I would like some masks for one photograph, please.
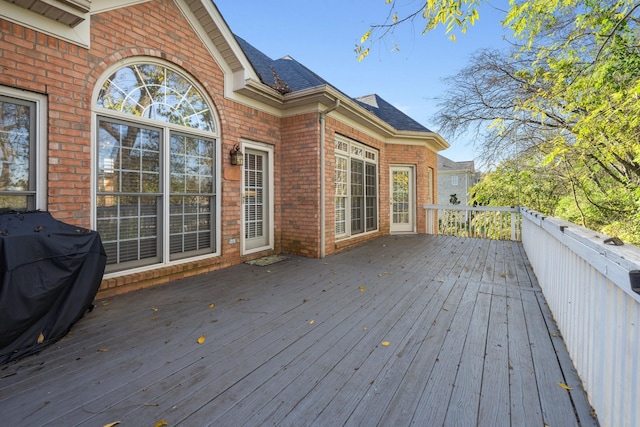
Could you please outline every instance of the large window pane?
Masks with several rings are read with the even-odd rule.
[[[159,130],[145,128],[137,126],[109,121],[103,120],[99,121],[98,139],[99,152],[98,167],[98,192],[148,193],[158,193],[160,188],[160,142],[161,134]]]
[[[351,160],[351,187],[351,233],[354,234],[364,232],[364,162],[357,160]],[[359,149],[361,153],[363,149]]]
[[[159,215],[162,198],[159,193],[160,187],[160,165],[161,131],[114,121],[100,120],[99,125],[97,227],[107,251],[107,265],[118,265],[118,269],[154,263],[160,260],[159,244]]]
[[[129,266],[150,264],[158,261],[158,210],[158,197],[124,196],[107,196],[103,195],[97,197],[97,228],[107,253],[107,265],[122,264]]]
[[[365,201],[366,205],[365,213],[366,223],[365,225],[366,231],[371,231],[377,229],[377,165],[369,163],[367,163],[365,167],[366,171],[365,176],[366,183],[365,188],[365,193],[366,197]]]
[[[30,210],[35,209],[35,189],[36,185],[35,168],[35,103],[6,97],[0,95],[0,209],[23,210]]]
[[[213,242],[211,238],[213,235],[212,210],[215,200],[212,196],[207,197],[203,196],[172,196],[170,200],[171,201],[170,216],[170,252],[172,255],[181,254],[188,254],[191,252],[210,252],[213,247]]]
[[[171,181],[170,216],[170,252],[172,259],[176,259],[213,251],[214,247],[212,226],[213,222],[214,190],[214,164],[215,142],[211,140],[184,135],[172,132],[170,146]]]

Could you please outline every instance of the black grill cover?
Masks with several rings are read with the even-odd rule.
[[[92,305],[103,275],[106,263],[106,255],[99,236],[97,232],[74,226],[55,220],[49,212],[0,213],[0,364],[37,352],[67,334],[72,325],[79,320]]]

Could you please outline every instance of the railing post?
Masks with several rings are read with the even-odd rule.
[[[426,217],[427,215],[426,221],[426,225],[427,233],[430,234],[435,234],[434,231],[434,227],[433,223],[434,223],[433,213],[433,209],[426,208]]]
[[[510,216],[511,218],[511,240],[514,241],[516,240],[516,213],[512,211]]]

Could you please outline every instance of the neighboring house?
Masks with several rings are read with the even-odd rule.
[[[443,139],[375,95],[352,99],[288,56],[274,61],[231,32],[212,0],[163,0],[151,1],[101,0],[0,0],[0,167],[0,207],[20,210],[45,209],[59,220],[99,231],[109,260],[100,293],[105,296],[214,270],[278,252],[318,258],[383,234],[425,232],[425,218],[420,207],[432,199],[437,152],[449,146]]]
[[[453,204],[457,204],[465,206],[471,204],[471,198],[470,189],[480,181],[480,173],[475,171],[474,161],[469,161],[455,162],[441,155],[437,155],[438,167],[438,177],[437,181],[438,191],[438,203],[442,205]]]

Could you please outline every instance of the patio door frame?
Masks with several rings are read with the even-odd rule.
[[[241,255],[245,255],[266,250],[272,250],[274,246],[274,174],[273,147],[267,144],[251,141],[243,140],[241,143],[241,149],[245,154],[253,152],[257,154],[264,155],[266,160],[263,164],[263,170],[264,174],[263,183],[263,197],[267,198],[263,211],[263,230],[265,241],[263,245],[252,247],[248,245],[248,240],[246,237],[246,222],[247,220],[245,212],[245,192],[246,188],[245,173],[246,163],[242,165],[241,182]]]
[[[390,230],[390,234],[417,233],[416,208],[416,173],[414,165],[390,165],[389,174],[389,200],[390,212],[389,210]],[[408,193],[409,197],[408,204],[409,221],[405,225],[404,223],[394,224],[393,207],[394,202],[393,195],[393,175],[394,171],[406,171],[409,173],[408,180]]]

